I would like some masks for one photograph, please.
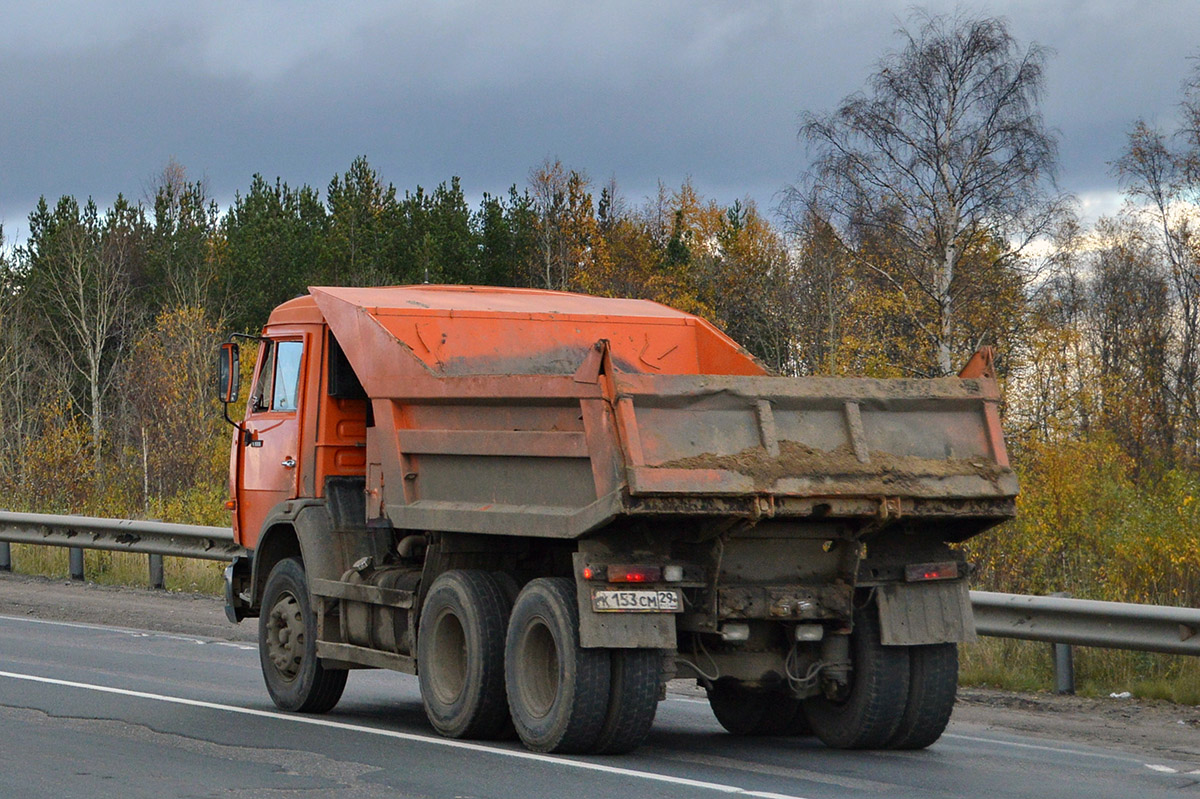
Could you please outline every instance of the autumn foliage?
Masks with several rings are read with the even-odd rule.
[[[175,161],[168,164],[142,203],[119,196],[108,208],[72,197],[40,201],[29,217],[26,239],[0,247],[0,491],[8,508],[224,524],[229,435],[210,385],[213,347],[231,331],[256,333],[273,307],[315,285],[454,283],[534,287],[649,299],[708,317],[777,373],[925,377],[949,374],[981,345],[997,347],[1010,447],[1023,483],[1018,521],[969,544],[981,587],[1020,592],[1069,591],[1080,596],[1174,604],[1200,601],[1200,510],[1200,241],[1195,202],[1200,193],[1200,72],[1186,84],[1181,130],[1168,133],[1138,121],[1113,167],[1131,203],[1122,215],[1083,230],[1043,182],[1053,169],[1054,141],[1037,114],[1045,52],[1018,47],[1001,21],[928,18],[871,84],[872,98],[854,94],[830,117],[807,115],[803,133],[828,148],[810,179],[768,213],[748,198],[725,204],[703,196],[689,180],[636,199],[557,160],[545,160],[508,191],[469,202],[458,179],[401,192],[360,157],[321,190],[256,175],[225,209]],[[990,77],[978,85],[1000,116],[962,114],[923,89],[938,82],[908,80],[892,64],[907,57],[931,76],[955,47],[976,48],[964,62]],[[901,134],[917,112],[942,120],[960,143],[941,153],[949,135],[916,140]],[[988,119],[1012,120],[1014,137],[989,150]]]

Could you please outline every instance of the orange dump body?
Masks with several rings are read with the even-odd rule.
[[[747,352],[702,319],[649,301],[605,298],[549,291],[461,286],[420,286],[389,288],[312,288],[313,297],[353,363],[356,355],[380,354],[376,347],[387,349],[398,343],[433,373],[442,376],[527,374],[550,375],[572,374],[593,344],[606,339],[614,365],[623,371],[653,374],[705,374],[760,375],[767,373]],[[379,334],[384,331],[396,340],[393,344]]]
[[[294,445],[273,446],[257,468],[239,467],[265,486],[274,464],[295,456],[298,466],[257,495],[241,486],[238,516],[242,542],[249,546],[271,503],[291,497],[321,497],[328,478],[365,477],[367,521],[395,528],[576,538],[625,517],[846,518],[865,524],[902,515],[945,527],[944,539],[962,539],[1011,515],[1017,485],[1008,464],[996,410],[1000,394],[989,374],[931,381],[771,377],[747,352],[702,319],[651,302],[532,290],[445,286],[379,288],[311,288],[311,294],[278,307],[266,328],[266,336],[304,342]],[[344,358],[363,389],[358,397],[335,391],[337,358]],[[263,440],[289,421],[288,411],[258,413]],[[246,446],[241,457],[254,460],[260,453]]]

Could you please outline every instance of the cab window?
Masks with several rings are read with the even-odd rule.
[[[302,353],[302,343],[298,341],[283,341],[276,344],[274,388],[271,409],[275,411],[295,411],[297,407],[297,396]]]
[[[275,373],[275,346],[274,342],[265,341],[261,344],[264,349],[262,357],[262,362],[252,397],[252,411],[266,411],[270,406]]]
[[[253,396],[253,410],[289,412],[297,410],[299,376],[303,350],[302,342],[298,341],[264,342],[266,349]]]

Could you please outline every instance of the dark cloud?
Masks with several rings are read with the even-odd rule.
[[[600,179],[614,176],[633,200],[652,193],[659,179],[675,187],[689,175],[702,192],[726,202],[748,194],[765,207],[805,166],[794,132],[801,110],[826,110],[862,84],[907,14],[908,2],[713,2],[467,4],[228,2],[189,6],[161,3],[24,5],[3,11],[0,41],[0,214],[11,237],[40,195],[90,195],[107,204],[120,192],[137,197],[172,156],[226,202],[257,173],[321,187],[361,153],[401,190],[461,176],[468,193],[503,192],[549,155]],[[1138,115],[1166,124],[1172,120],[1180,82],[1200,48],[1200,18],[1190,1],[1128,3],[992,2],[979,11],[1008,17],[1018,38],[1054,47],[1044,108],[1047,121],[1062,131],[1063,187],[1092,198],[1116,188],[1106,165],[1119,152],[1125,130]]]

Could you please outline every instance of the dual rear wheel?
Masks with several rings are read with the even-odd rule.
[[[427,717],[438,732],[449,737],[487,739],[500,737],[508,723],[503,666],[506,624],[513,603],[502,583],[492,573],[476,570],[457,570],[443,573],[434,582],[426,598],[420,618],[417,659],[420,689]]]
[[[937,741],[947,726],[956,698],[958,669],[957,645],[952,643],[917,646],[882,646],[878,614],[873,605],[856,611],[851,644],[853,666],[848,687],[838,695],[813,697],[805,701],[804,709],[813,731],[825,743],[834,748],[911,750],[924,748]]]
[[[578,607],[574,582],[561,577],[532,580],[511,600],[511,589],[487,571],[459,570],[440,574],[427,595],[419,626],[418,671],[425,711],[436,730],[451,737],[486,738],[502,736],[510,726],[528,748],[539,752],[616,753],[635,749],[647,736],[657,708],[661,655],[657,650],[585,649],[580,645]]]
[[[848,684],[834,694],[799,700],[781,692],[751,691],[735,681],[719,680],[709,689],[709,701],[716,718],[729,732],[740,735],[792,735],[813,734],[830,747],[844,749],[922,749],[934,743],[946,729],[956,697],[958,662],[955,643],[920,646],[882,646],[878,616],[873,606],[857,611],[851,642],[852,667]]]

